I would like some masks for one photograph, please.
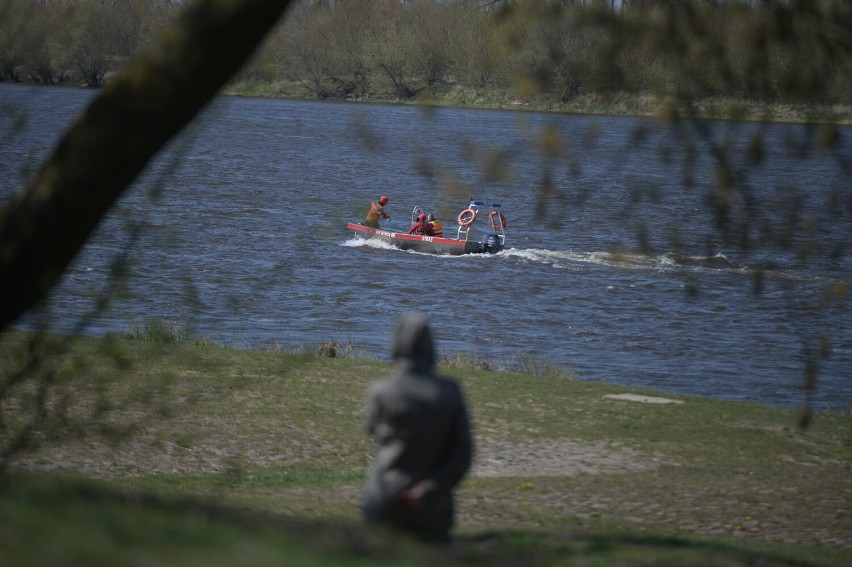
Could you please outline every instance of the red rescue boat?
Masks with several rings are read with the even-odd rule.
[[[401,231],[369,227],[359,223],[348,223],[346,227],[364,238],[373,238],[389,243],[402,250],[412,250],[425,253],[458,255],[480,253],[497,253],[505,248],[506,217],[502,214],[502,204],[470,200],[470,205],[457,216],[458,229],[455,238],[442,237],[414,234],[407,234],[407,230]],[[487,207],[488,227],[480,240],[471,238],[471,230],[477,221],[484,216],[481,212]],[[418,205],[412,212],[412,225],[423,211]]]

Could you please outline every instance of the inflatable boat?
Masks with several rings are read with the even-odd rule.
[[[402,250],[411,250],[424,253],[457,255],[483,253],[497,253],[505,248],[506,218],[502,212],[502,204],[470,200],[470,205],[458,214],[455,238],[447,237],[447,228],[445,228],[443,237],[420,234],[408,234],[407,230],[400,232],[388,229],[374,228],[358,223],[347,223],[347,229],[364,238],[373,238],[389,243]],[[487,218],[487,225],[480,239],[476,239],[471,232],[483,218]],[[412,226],[424,211],[418,206],[412,210]]]

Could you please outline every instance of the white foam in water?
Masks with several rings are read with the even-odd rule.
[[[349,239],[343,242],[341,246],[350,247],[360,247],[365,244],[365,240],[361,238],[356,236]]]
[[[397,250],[397,248],[391,244],[377,239],[366,239],[356,236],[349,239],[342,243],[342,246],[351,247],[367,247],[379,249]]]

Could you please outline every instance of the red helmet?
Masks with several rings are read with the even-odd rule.
[[[426,220],[426,215],[424,214],[420,214],[418,218],[418,220],[422,221]]]
[[[388,196],[384,195],[382,195],[379,200],[379,203],[383,205],[387,203],[389,199]]]

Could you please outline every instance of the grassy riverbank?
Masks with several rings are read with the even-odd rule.
[[[836,565],[852,563],[852,415],[848,412],[816,413],[809,430],[797,430],[795,412],[755,405],[669,395],[548,376],[442,367],[442,371],[459,379],[468,396],[477,444],[476,466],[458,493],[458,540],[451,550],[435,551],[368,535],[361,526],[359,503],[371,446],[362,429],[362,403],[367,384],[390,370],[384,361],[239,350],[201,343],[86,339],[76,340],[64,356],[44,358],[40,367],[53,379],[55,394],[50,403],[68,408],[61,427],[43,438],[43,447],[19,461],[0,486],[0,548],[10,564],[44,564],[63,556],[65,564],[247,564],[425,564],[434,562],[493,565],[613,564]],[[23,334],[11,334],[0,343],[0,369],[9,374],[25,360]],[[29,389],[17,389],[3,403],[5,424],[14,423]],[[625,394],[650,395],[661,400],[611,397]]]
[[[592,93],[576,95],[565,101],[551,95],[521,95],[514,88],[477,88],[447,85],[439,85],[422,90],[412,99],[405,101],[394,99],[345,99],[351,102],[368,103],[398,103],[465,108],[502,109],[594,115],[656,116],[671,118],[675,115],[692,118],[789,123],[821,123],[852,124],[852,107],[844,106],[820,107],[801,104],[770,104],[730,99],[715,98],[691,101],[689,112],[682,106],[676,110],[669,100],[664,104],[651,93],[629,93],[623,92],[602,94]],[[227,95],[302,99],[313,99],[312,93],[299,84],[282,82],[278,83],[239,83],[227,86],[222,93]]]

